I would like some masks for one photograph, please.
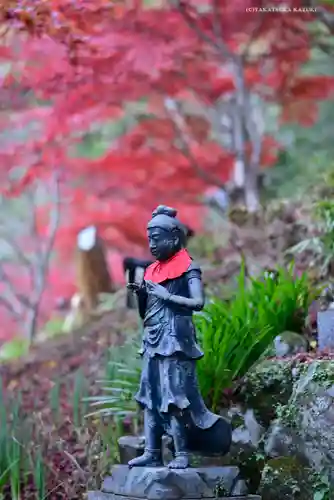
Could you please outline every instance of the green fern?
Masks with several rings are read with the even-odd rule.
[[[98,381],[101,386],[102,395],[86,398],[84,400],[88,402],[96,409],[86,417],[94,416],[107,417],[112,416],[116,418],[132,415],[136,415],[138,412],[137,404],[134,400],[134,394],[138,389],[141,370],[141,361],[138,354],[140,344],[137,338],[130,337],[124,345],[116,347],[110,348],[110,356],[107,367],[105,379]]]
[[[203,312],[196,315],[195,320],[199,340],[205,353],[204,357],[198,364],[198,378],[203,397],[212,407],[216,411],[220,405],[224,389],[230,388],[235,380],[245,375],[260,358],[270,345],[275,337],[286,330],[297,332],[302,331],[309,306],[314,297],[315,291],[311,291],[306,275],[295,278],[292,267],[287,270],[279,268],[280,278],[277,284],[271,277],[247,280],[243,266],[239,277],[237,290],[233,299],[228,302],[216,299],[206,306]]]

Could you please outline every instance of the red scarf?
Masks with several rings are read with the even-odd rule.
[[[192,259],[186,249],[182,249],[176,253],[176,254],[166,261],[160,262],[161,261],[156,261],[147,268],[144,275],[144,279],[147,281],[151,281],[158,284],[168,280],[174,279],[179,277],[187,271],[192,261]]]

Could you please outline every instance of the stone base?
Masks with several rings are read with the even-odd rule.
[[[124,497],[106,493],[100,492],[89,491],[88,494],[87,500],[138,500],[134,497]],[[233,496],[223,497],[223,500],[261,500],[261,497],[257,495],[248,495],[246,496]],[[169,500],[169,498],[165,498],[165,500]]]
[[[164,500],[178,500],[185,499],[190,500],[224,498],[261,500],[256,496],[247,496],[247,488],[244,481],[240,479],[238,467],[229,466],[223,467],[212,467],[190,468],[179,470],[175,469],[171,470],[165,467],[158,468],[148,467],[135,467],[131,469],[124,465],[117,465],[112,470],[112,476],[106,478],[103,483],[101,492],[90,492],[87,500],[127,500],[131,499]]]

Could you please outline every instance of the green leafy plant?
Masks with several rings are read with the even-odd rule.
[[[107,417],[111,415],[117,419],[122,417],[131,415],[135,417],[138,412],[137,405],[133,398],[136,391],[137,391],[140,377],[141,367],[141,362],[138,353],[140,345],[137,337],[131,336],[124,345],[110,348],[110,355],[107,364],[105,379],[100,380],[102,395],[93,397],[85,398],[95,409],[88,417],[93,416]]]
[[[30,344],[28,340],[20,338],[17,338],[5,343],[1,346],[0,353],[0,362],[3,362],[19,358],[27,354],[29,350],[29,346]]]
[[[60,397],[61,385],[59,380],[56,380],[53,386],[50,391],[49,396],[49,403],[51,411],[56,422],[60,421],[59,420],[60,406]]]
[[[45,499],[47,495],[46,494],[46,480],[45,467],[43,458],[42,454],[40,450],[38,450],[36,454],[34,466],[33,471],[34,481],[36,486],[37,494],[39,499]]]
[[[80,368],[76,373],[74,381],[73,391],[72,396],[73,418],[73,422],[76,428],[79,428],[83,423],[84,419],[85,411],[87,407],[86,403],[87,395],[87,389],[85,381],[86,380],[83,372]]]
[[[203,312],[196,315],[195,320],[199,341],[206,355],[198,364],[198,376],[202,395],[214,410],[218,408],[221,401],[223,391],[233,385],[233,381],[245,375],[260,358],[272,342],[275,337],[286,330],[301,332],[304,324],[309,305],[313,297],[306,276],[294,277],[292,267],[288,270],[279,269],[280,278],[277,284],[271,277],[263,277],[247,282],[244,265],[239,276],[237,290],[234,297],[229,302],[216,299],[206,306]]]
[[[20,395],[11,401],[5,400],[2,390],[2,382],[0,379],[0,495],[10,491],[10,497],[14,500],[20,500],[25,486],[29,479],[33,481],[35,488],[35,494],[34,498],[37,500],[45,500],[46,496],[46,474],[42,455],[38,449],[36,453],[34,451],[34,440],[32,437],[32,428],[27,420],[21,416],[21,399]]]
[[[313,492],[313,500],[331,500],[333,492],[330,482],[328,473],[324,470],[320,473],[313,470],[310,475]]]

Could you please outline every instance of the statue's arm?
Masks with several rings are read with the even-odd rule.
[[[204,289],[202,281],[201,271],[199,267],[191,266],[189,270],[186,275],[188,281],[189,293],[190,297],[186,297],[178,295],[171,295],[167,301],[193,311],[200,311],[203,309],[205,302]]]

